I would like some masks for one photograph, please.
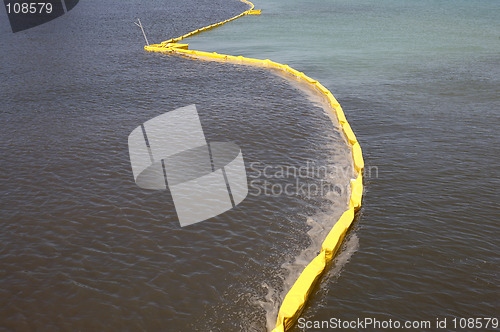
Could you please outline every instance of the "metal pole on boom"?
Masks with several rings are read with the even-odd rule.
[[[146,42],[148,46],[150,45],[147,38],[145,33],[141,22],[139,18],[138,17],[138,22],[140,23],[134,22],[134,24],[135,24],[139,27],[140,27],[144,36]]]

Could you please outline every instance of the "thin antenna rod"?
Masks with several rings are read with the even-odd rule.
[[[138,22],[140,23],[135,22],[133,23],[140,27],[144,36],[146,42],[148,46],[150,45],[147,38],[145,33],[141,22],[139,18],[138,17]]]

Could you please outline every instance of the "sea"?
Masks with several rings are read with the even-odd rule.
[[[84,0],[64,16],[34,28],[12,34],[5,10],[0,13],[0,331],[271,331],[280,305],[298,275],[320,248],[322,240],[348,206],[350,179],[355,176],[350,150],[338,124],[319,94],[292,78],[270,68],[188,58],[184,56],[146,52],[144,36],[134,23],[140,18],[149,43],[158,43],[234,16],[250,8],[238,0],[184,1]],[[500,316],[500,211],[499,207],[500,119],[500,2],[496,0],[316,0],[254,0],[262,15],[246,16],[186,40],[191,49],[272,60],[286,64],[323,83],[338,99],[361,145],[366,166],[363,204],[337,256],[313,291],[293,332],[331,330],[348,326],[357,331],[386,330],[409,322],[415,330],[496,330]],[[181,228],[170,190],[142,190],[134,181],[128,147],[128,135],[145,121],[170,111],[195,103],[207,141],[226,141],[238,144],[244,159],[249,191],[245,200],[224,214]]]

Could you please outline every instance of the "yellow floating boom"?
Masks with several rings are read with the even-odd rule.
[[[188,44],[181,44],[177,42],[199,33],[227,23],[246,15],[260,15],[262,10],[254,10],[254,6],[249,0],[239,0],[250,5],[250,9],[230,19],[198,29],[180,37],[168,40],[158,44],[145,46],[145,50],[155,52],[179,54],[199,58],[228,61],[275,68],[296,78],[320,92],[328,102],[339,123],[348,143],[351,147],[354,167],[357,174],[356,179],[351,180],[351,194],[349,202],[349,209],[345,211],[326,237],[322,245],[320,253],[307,265],[285,297],[279,311],[276,324],[273,332],[283,332],[291,328],[300,315],[313,288],[325,270],[328,263],[332,261],[354,219],[355,213],[361,206],[363,190],[363,178],[364,162],[361,148],[354,133],[351,128],[340,105],[331,92],[319,82],[296,70],[287,65],[281,64],[268,59],[264,60],[258,59],[192,50],[188,50]]]

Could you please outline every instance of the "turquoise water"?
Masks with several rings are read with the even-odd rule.
[[[256,6],[264,11],[264,16],[248,16],[234,23],[192,38],[189,42],[193,49],[210,50],[231,54],[243,54],[250,57],[269,58],[292,66],[309,73],[317,73],[316,78],[321,79],[333,89],[337,90],[350,84],[365,84],[375,81],[380,84],[386,80],[391,82],[407,74],[451,64],[466,66],[478,59],[497,59],[500,52],[498,32],[500,28],[496,19],[499,8],[498,1],[473,2],[469,1],[441,1],[437,3],[429,1],[379,1],[375,4],[371,1],[267,1]]]

